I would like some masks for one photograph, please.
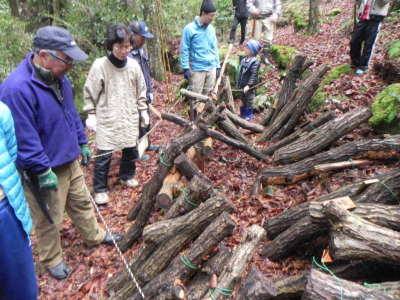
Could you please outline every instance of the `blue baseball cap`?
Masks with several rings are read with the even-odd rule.
[[[64,28],[56,26],[46,26],[38,29],[35,36],[33,40],[33,47],[40,49],[59,50],[72,59],[76,61],[83,61],[87,59],[88,55],[82,50],[78,47],[75,41],[69,31]]]
[[[252,39],[248,41],[247,41],[246,45],[250,50],[251,52],[254,56],[258,54],[261,49],[261,44],[256,40]]]
[[[144,22],[140,21],[134,21],[129,25],[129,29],[135,34],[138,34],[146,38],[150,39],[154,38],[154,35],[150,33],[148,27]]]

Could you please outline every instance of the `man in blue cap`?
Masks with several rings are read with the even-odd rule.
[[[70,33],[64,28],[53,26],[45,26],[37,31],[33,41],[33,52],[28,55],[0,86],[0,99],[8,105],[14,118],[18,147],[17,166],[24,175],[24,189],[31,211],[38,243],[38,250],[40,261],[55,279],[64,279],[70,274],[71,270],[64,261],[61,246],[60,232],[65,210],[79,229],[87,245],[91,246],[103,243],[112,244],[112,235],[117,239],[122,239],[119,234],[106,234],[97,222],[79,163],[80,156],[82,164],[87,165],[91,156],[84,130],[73,100],[73,92],[70,81],[64,75],[73,68],[74,62],[87,60],[87,56],[76,44]]]
[[[149,57],[144,48],[145,43],[146,39],[152,39],[155,37],[149,31],[148,27],[144,22],[140,21],[134,21],[129,24],[129,28],[133,35],[132,47],[133,47],[132,51],[130,52],[129,56],[137,61],[141,68],[146,84],[147,92],[146,90],[147,104],[152,105],[154,101],[153,89],[152,84],[152,80],[150,72],[150,62]],[[139,138],[143,137],[150,129],[150,122],[149,119],[146,127],[140,127],[140,133]],[[158,146],[152,145],[149,144],[147,151],[154,151],[158,150]],[[143,155],[140,160],[145,160],[149,158],[148,155]],[[145,123],[142,124],[145,125]]]

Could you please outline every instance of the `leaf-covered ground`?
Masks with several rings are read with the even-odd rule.
[[[237,229],[233,237],[227,239],[227,244],[232,247],[238,244],[243,233],[251,224],[262,224],[268,218],[278,214],[289,207],[334,190],[346,183],[378,173],[386,172],[388,168],[398,167],[396,163],[389,165],[376,164],[361,168],[329,173],[325,178],[313,177],[298,184],[286,186],[276,186],[272,196],[260,196],[253,200],[248,197],[251,186],[258,171],[266,166],[245,154],[219,142],[214,143],[214,152],[205,166],[205,173],[214,183],[215,187],[223,191],[236,207],[234,218],[237,223]],[[37,262],[37,270],[40,286],[40,299],[46,300],[55,299],[106,299],[105,284],[108,278],[123,267],[121,260],[113,247],[103,245],[90,249],[85,247],[77,229],[72,225],[70,220],[66,217],[62,230],[62,241],[65,259],[74,271],[67,280],[59,281],[51,278]],[[315,36],[308,36],[303,33],[294,33],[291,25],[277,30],[274,44],[289,45],[306,54],[315,61],[314,65],[327,64],[332,67],[349,62],[349,36],[344,33],[344,24],[351,24],[352,10],[351,1],[332,1],[328,4],[323,3],[322,14],[326,13],[335,8],[343,9],[343,13],[333,17],[323,17],[324,21],[321,27],[321,33]],[[157,165],[157,153],[150,152],[151,160],[137,163],[137,178],[141,185],[137,188],[126,188],[119,185],[117,176],[120,153],[114,153],[110,175],[110,196],[112,200],[107,206],[101,208],[101,213],[113,231],[126,232],[131,225],[126,219],[127,213],[140,196],[144,184],[152,177]],[[360,77],[356,77],[352,74],[343,76],[325,89],[331,97],[340,100],[340,112],[334,104],[327,104],[324,109],[335,110],[339,114],[357,107],[370,104],[373,98],[385,85],[371,71]],[[310,265],[310,254],[320,255],[320,249],[314,245],[305,245],[296,256],[275,263],[262,259],[257,253],[253,260],[268,277],[279,277],[300,272]],[[175,96],[173,91],[182,77],[173,74],[170,82],[155,83],[156,107],[164,111],[170,110]],[[400,20],[384,23],[372,62],[384,59],[384,45],[387,41],[400,38]],[[181,134],[181,128],[164,120],[152,134],[151,140],[155,144],[164,144]],[[266,75],[268,93],[273,94],[280,90],[279,72],[273,71]],[[361,130],[357,129],[340,140],[338,144],[359,139]],[[85,170],[86,183],[91,187],[93,164]],[[140,245],[140,241],[124,254],[128,262]],[[180,103],[170,111],[180,114],[188,109]],[[157,210],[151,218],[151,222],[156,221],[162,213]],[[312,119],[319,113],[308,114],[307,118]],[[256,121],[263,117],[258,114]],[[35,237],[33,237],[33,247],[35,247]],[[363,135],[371,136],[368,132]],[[254,139],[255,135],[248,138]]]

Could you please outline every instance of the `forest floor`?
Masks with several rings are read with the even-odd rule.
[[[332,172],[328,173],[329,182],[319,177],[313,177],[292,185],[284,186],[275,186],[273,196],[263,195],[253,199],[249,198],[251,187],[258,171],[268,166],[241,152],[217,141],[213,146],[214,152],[206,163],[204,172],[223,193],[234,203],[236,210],[233,215],[237,225],[234,236],[226,240],[227,245],[233,247],[238,244],[246,228],[253,224],[262,224],[267,218],[277,215],[289,207],[327,193],[345,184],[380,173],[399,166],[397,162],[386,164],[378,163],[354,169]],[[113,247],[103,245],[89,249],[83,243],[78,231],[67,216],[61,230],[65,261],[75,270],[67,280],[59,281],[51,278],[40,265],[36,253],[35,258],[40,286],[40,300],[65,299],[106,299],[105,284],[110,276],[123,268],[122,261]],[[322,4],[322,15],[334,8],[341,8],[344,12],[334,17],[324,17],[320,34],[311,37],[302,33],[294,33],[292,25],[280,28],[276,31],[274,44],[293,46],[313,60],[315,66],[326,64],[332,67],[349,62],[349,36],[344,33],[343,24],[351,24],[352,16],[352,5],[350,1],[334,1]],[[151,160],[137,163],[136,179],[141,183],[138,188],[127,188],[118,184],[118,166],[120,155],[117,151],[113,157],[109,181],[111,202],[99,209],[112,230],[124,233],[133,224],[126,219],[128,211],[140,197],[143,186],[153,175],[157,168],[158,154],[150,151]],[[336,112],[340,114],[354,108],[369,105],[373,99],[385,86],[370,70],[364,76],[343,75],[326,89],[331,98],[339,99],[344,110]],[[275,263],[262,258],[257,254],[253,257],[253,261],[265,275],[272,278],[295,274],[302,271],[310,265],[312,255],[320,255],[321,249],[314,245],[305,245],[292,257]],[[156,109],[167,112],[175,101],[171,96],[175,96],[175,89],[182,77],[178,75],[172,75],[170,82],[155,82]],[[400,20],[383,23],[382,30],[371,64],[384,59],[384,45],[388,40],[400,38]],[[151,135],[152,144],[165,144],[181,134],[182,130],[171,122],[163,121]],[[274,94],[280,89],[279,72],[272,71],[266,75],[268,89],[267,93]],[[360,139],[359,130],[356,129],[341,139],[337,144]],[[90,188],[92,184],[93,164],[84,169],[85,179]],[[170,110],[178,115],[188,111],[184,103],[179,103]],[[141,240],[124,254],[128,261],[134,256],[141,243]],[[327,104],[321,111],[307,115],[307,119],[313,119],[324,110],[335,110],[334,106]],[[155,222],[163,213],[157,210],[151,217],[151,222]],[[262,114],[258,114],[255,122],[262,120]],[[33,248],[37,245],[33,235]],[[248,136],[254,140],[257,136]],[[95,144],[90,147],[95,151]],[[167,89],[173,92],[168,95]]]

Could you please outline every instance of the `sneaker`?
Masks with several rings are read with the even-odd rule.
[[[133,178],[126,180],[121,180],[123,179],[119,180],[122,182],[120,183],[129,187],[137,187],[139,185],[138,181]]]
[[[102,192],[100,193],[96,193],[95,196],[94,201],[95,199],[96,204],[100,205],[105,204],[109,202],[109,198],[107,192]]]
[[[110,234],[107,232],[101,244],[113,245],[113,238],[115,242],[120,242],[118,241],[122,240],[123,236],[122,234],[115,232],[113,232]]]
[[[62,262],[55,266],[51,268],[48,268],[47,270],[52,277],[58,280],[61,280],[66,278],[71,274],[72,270],[63,260]]]
[[[359,68],[355,71],[355,75],[358,75],[359,76],[364,74],[365,72],[365,70]]]
[[[150,145],[147,149],[147,151],[155,151],[155,152],[159,150],[159,146],[157,145]]]
[[[140,158],[134,159],[137,161],[146,161],[150,159],[150,156],[146,154],[143,154]]]

